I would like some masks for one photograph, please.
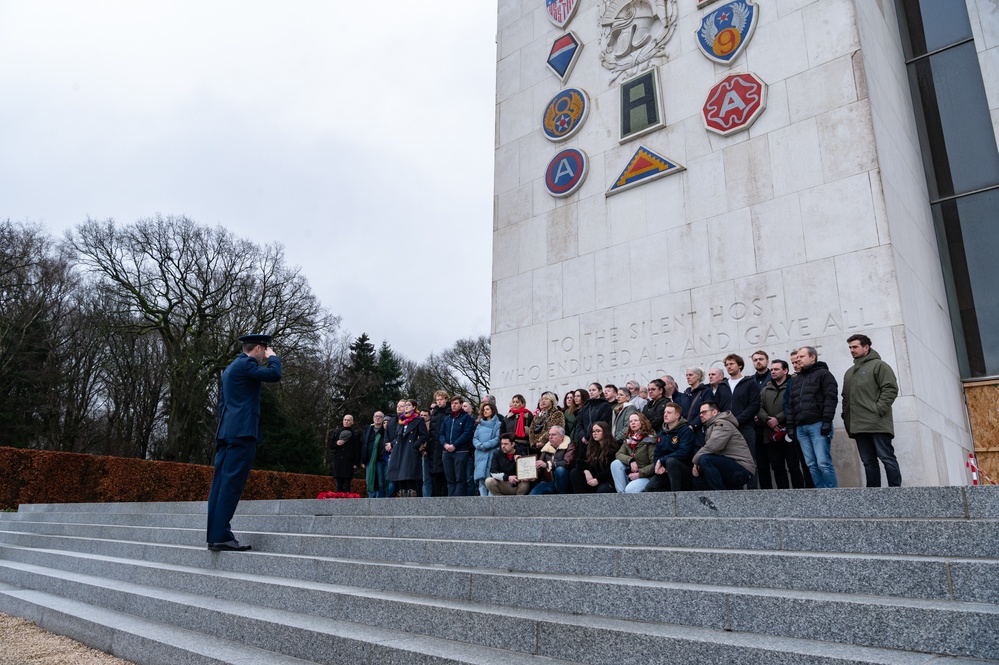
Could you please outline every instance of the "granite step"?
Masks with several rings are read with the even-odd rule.
[[[402,516],[541,517],[554,515],[664,517],[849,518],[999,519],[999,494],[994,487],[958,487],[849,488],[812,490],[769,490],[738,492],[699,492],[608,495],[513,497],[466,497],[444,498],[262,501],[245,500],[240,502],[236,515],[258,514]],[[205,502],[174,502],[140,503],[121,502],[93,504],[25,504],[14,514],[0,514],[0,519],[16,519],[25,513],[64,512],[166,514],[205,514]]]
[[[592,552],[614,554],[613,571],[606,566],[575,567],[575,575],[697,584],[709,579],[713,584],[757,588],[831,592],[971,602],[995,602],[999,597],[999,560],[967,559],[948,557],[879,556],[685,548],[586,548],[549,546],[548,574],[567,572],[569,552],[581,565],[593,559]],[[151,562],[293,578],[311,581],[348,580],[370,589],[393,589],[450,598],[469,598],[469,588],[481,593],[505,584],[507,576],[515,579],[540,571],[512,572],[513,565],[492,548],[476,558],[451,565],[392,562],[254,551],[252,557],[218,557],[197,546],[178,546],[0,531],[0,557],[29,562],[34,555],[50,557],[65,551],[65,566],[76,563],[75,554],[122,557]]]
[[[394,613],[406,635],[419,627],[429,627],[463,641],[462,650],[502,648],[501,662],[515,662],[516,649],[523,660],[536,654],[556,658],[572,654],[573,662],[592,664],[612,662],[678,662],[672,657],[661,657],[672,651],[679,655],[701,652],[712,659],[698,662],[889,662],[893,663],[928,662],[936,655],[843,644],[828,645],[807,639],[752,634],[701,627],[680,627],[673,625],[507,607],[498,610],[490,605],[468,605],[462,612],[456,605],[429,605],[394,594],[383,594],[383,603],[405,604]],[[28,587],[52,585],[61,596],[147,619],[155,618],[186,629],[201,628],[217,638],[242,640],[252,647],[275,649],[286,655],[329,663],[343,663],[343,652],[349,650],[352,662],[362,658],[355,645],[366,641],[359,634],[399,633],[365,623],[380,615],[377,606],[355,615],[357,604],[335,608],[309,597],[302,600],[314,615],[237,601],[122,582],[109,583],[101,578],[47,570],[37,566],[20,566],[21,578]],[[955,656],[981,656],[973,644]],[[232,586],[251,586],[250,578],[232,578]],[[589,649],[570,638],[581,630]],[[942,625],[937,635],[926,635],[927,641],[940,637],[952,628]],[[447,642],[436,635],[423,635],[420,639]],[[468,643],[470,638],[494,643],[488,646]],[[285,596],[305,595],[304,587]],[[353,621],[342,621],[341,615],[350,617]]]
[[[524,654],[431,638],[314,617],[269,611],[274,620],[263,617],[252,608],[214,599],[205,599],[197,605],[171,607],[164,603],[149,603],[153,614],[174,610],[174,616],[188,614],[188,629],[129,612],[105,608],[51,594],[0,583],[0,611],[27,618],[49,631],[68,636],[98,649],[143,665],[337,665],[413,663],[421,665],[492,665],[499,663],[514,665],[579,665],[560,658]]]
[[[705,584],[685,584],[619,579],[583,578],[573,575],[506,575],[485,589],[472,588],[469,600],[447,600],[422,594],[372,590],[353,585],[353,579],[335,584],[218,571],[182,566],[136,564],[114,557],[78,559],[72,573],[59,557],[49,554],[47,564],[60,564],[57,568],[40,565],[46,557],[39,556],[35,564],[0,560],[0,581],[23,584],[43,591],[76,592],[76,599],[103,603],[109,588],[155,587],[157,592],[199,593],[281,610],[318,613],[325,616],[450,639],[478,640],[481,626],[490,626],[508,642],[483,644],[512,650],[535,634],[537,619],[566,621],[565,608],[572,608],[572,613],[637,621],[866,645],[876,647],[976,657],[999,653],[999,634],[990,628],[999,624],[999,606],[994,604],[880,598],[853,594],[767,590]],[[533,610],[540,612],[532,616],[515,616]]]
[[[350,549],[350,538],[374,542],[396,541],[391,550],[410,561],[422,560],[422,551],[428,543],[511,543],[667,547],[903,555],[999,559],[999,520],[860,519],[750,518],[597,518],[559,517],[515,518],[335,517],[319,516],[281,517],[242,516],[232,522],[240,538],[269,551],[338,556],[325,551],[333,545]],[[204,541],[204,525],[162,526],[154,519],[144,526],[51,522],[33,522],[22,520],[0,522],[3,530],[175,544],[195,544]]]

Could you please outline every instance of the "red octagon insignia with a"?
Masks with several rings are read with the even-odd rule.
[[[727,76],[710,90],[702,110],[705,127],[709,130],[724,136],[749,128],[766,108],[766,99],[767,85],[753,73],[742,73]]]

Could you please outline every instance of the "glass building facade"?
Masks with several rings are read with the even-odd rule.
[[[896,0],[903,46],[916,117],[934,223],[943,266],[953,330],[962,376],[966,379],[999,376],[999,258],[999,157],[986,93],[965,0]]]

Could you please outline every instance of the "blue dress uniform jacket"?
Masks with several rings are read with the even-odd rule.
[[[261,440],[260,413],[261,382],[278,382],[281,378],[281,359],[277,356],[268,357],[266,366],[262,366],[252,357],[242,353],[223,371],[220,399],[213,478],[208,500],[208,516],[207,541],[209,545],[236,542],[230,524],[248,477],[257,445]]]
[[[223,371],[216,440],[246,437],[252,437],[259,443],[261,439],[260,412],[261,382],[277,382],[282,378],[281,359],[277,356],[270,357],[266,366],[260,365],[254,358],[242,353]]]

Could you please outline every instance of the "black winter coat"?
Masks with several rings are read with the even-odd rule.
[[[450,410],[449,405],[440,408],[435,405],[430,410],[429,436],[428,440],[430,443],[426,449],[430,472],[433,474],[444,474],[442,459],[443,448],[439,443],[440,428],[445,417],[449,414]]]
[[[422,456],[419,450],[427,443],[428,435],[427,425],[423,419],[418,416],[406,425],[397,424],[390,458],[387,470],[388,479],[393,482],[422,479]]]
[[[819,423],[832,423],[838,400],[838,383],[825,362],[817,361],[811,365],[802,369],[794,378],[789,390],[789,408],[787,418],[788,429],[793,431],[797,426]]]
[[[664,411],[667,400],[661,397],[660,399],[653,401],[649,401],[643,409],[643,413],[650,422],[652,426],[653,432],[657,433],[662,429],[664,421]]]
[[[744,377],[736,385],[735,389],[732,393],[731,405],[730,410],[737,419],[740,429],[753,425],[760,408],[760,386],[753,377]]]
[[[586,443],[582,440],[590,438],[592,425],[597,422],[604,422],[611,423],[613,406],[603,396],[587,401],[580,410],[573,433],[572,440],[576,445],[576,456],[580,459],[585,458],[586,450]]]
[[[359,463],[360,441],[356,433],[351,429],[342,427],[335,430],[327,444],[331,456],[332,478],[349,478],[353,476],[355,467]],[[343,445],[336,445],[345,432],[350,435]]]

